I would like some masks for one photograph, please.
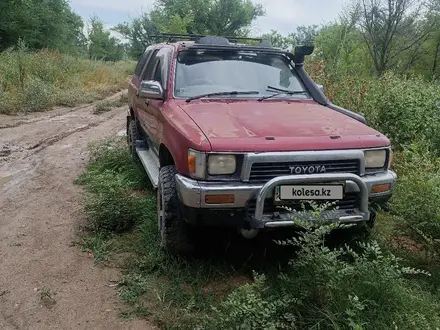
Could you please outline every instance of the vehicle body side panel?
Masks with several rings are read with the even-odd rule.
[[[187,150],[190,148],[195,150],[208,152],[212,150],[209,142],[205,135],[189,116],[181,109],[177,106],[173,100],[169,101],[165,102],[159,114],[160,128],[161,131],[160,136],[161,137],[160,144],[164,144],[170,151],[173,157],[178,172],[184,175],[188,175],[188,158]]]
[[[132,108],[136,116],[136,106],[137,92],[139,88],[140,84],[140,78],[134,75],[133,75],[129,83],[128,90],[128,103],[131,110]]]

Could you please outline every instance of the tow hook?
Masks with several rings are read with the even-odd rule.
[[[259,229],[246,229],[242,228],[240,229],[240,233],[244,238],[248,239],[252,239],[255,238],[258,234],[259,233]]]

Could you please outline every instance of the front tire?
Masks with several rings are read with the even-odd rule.
[[[180,202],[177,193],[175,177],[177,173],[175,166],[165,166],[160,169],[159,178],[159,182],[157,192],[157,201],[158,225],[160,234],[161,246],[166,250],[172,254],[187,254],[193,251],[194,247],[190,235],[190,225],[186,223],[181,215],[180,208]]]
[[[359,225],[352,229],[354,230],[352,238],[355,240],[360,241],[368,240],[372,235],[373,234],[376,223],[376,218],[377,216],[375,211],[370,210],[370,218],[367,222],[362,225]]]

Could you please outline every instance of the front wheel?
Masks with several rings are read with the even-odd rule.
[[[160,169],[159,176],[159,180],[157,192],[157,202],[158,224],[160,235],[161,245],[164,249],[173,254],[187,254],[193,251],[194,247],[190,235],[190,225],[186,223],[181,215],[179,201],[177,193],[175,177],[177,173],[175,166],[165,166]]]
[[[361,225],[359,225],[353,228],[354,232],[352,237],[354,240],[361,241],[366,240],[370,238],[374,230],[376,223],[376,216],[377,216],[375,211],[370,211],[370,219],[365,223]]]

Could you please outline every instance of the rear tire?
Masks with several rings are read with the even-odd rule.
[[[174,165],[170,166],[165,166],[160,169],[159,178],[159,182],[157,192],[157,202],[158,224],[161,242],[161,246],[166,250],[172,254],[188,254],[194,250],[194,246],[190,236],[190,225],[185,222],[181,214],[180,207],[180,202],[177,193],[175,177],[177,171]]]
[[[132,119],[129,124],[127,137],[127,141],[129,148],[130,153],[133,158],[133,159],[138,160],[138,156],[136,152],[136,141],[140,139],[140,138],[135,120]]]

